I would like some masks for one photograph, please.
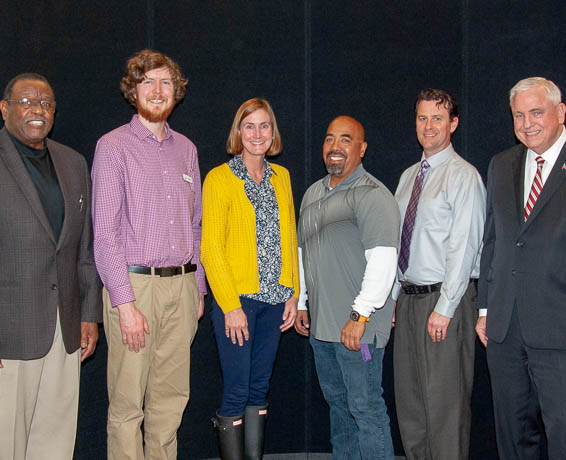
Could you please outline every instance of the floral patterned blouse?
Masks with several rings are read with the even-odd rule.
[[[279,283],[282,262],[281,255],[281,249],[279,211],[274,189],[270,181],[270,177],[274,173],[268,162],[265,160],[265,171],[259,185],[251,177],[240,155],[236,155],[227,163],[231,170],[238,178],[245,181],[244,188],[246,194],[254,208],[256,217],[257,252],[260,289],[258,293],[243,294],[242,296],[274,305],[286,301],[294,294],[294,290]]]

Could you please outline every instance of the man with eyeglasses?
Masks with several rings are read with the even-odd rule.
[[[31,72],[15,76],[7,85],[0,106],[5,128],[0,130],[0,450],[0,460],[28,460],[71,459],[73,455],[77,421],[80,363],[93,353],[98,339],[98,323],[102,320],[100,286],[93,260],[90,207],[90,180],[85,159],[73,149],[46,138],[52,128],[56,103],[53,91],[45,77]]]
[[[330,410],[331,441],[334,459],[393,460],[394,455],[387,409],[382,394],[382,362],[391,327],[393,303],[389,296],[395,278],[399,229],[399,212],[393,196],[383,184],[367,172],[361,163],[367,148],[362,124],[348,116],[339,116],[330,123],[323,144],[323,160],[329,174],[309,187],[302,200],[299,222],[299,242],[301,285],[298,315],[294,327],[299,334],[310,337],[319,383]],[[306,310],[307,292],[309,304]]]

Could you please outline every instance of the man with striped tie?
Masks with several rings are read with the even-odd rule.
[[[477,170],[456,153],[451,143],[451,137],[458,125],[458,109],[454,97],[443,89],[424,89],[418,94],[416,104],[416,134],[423,151],[420,161],[405,171],[401,177],[395,196],[401,212],[402,232],[398,268],[398,279],[393,294],[397,300],[394,345],[394,381],[398,421],[407,460],[468,459],[471,420],[470,402],[473,382],[475,339],[474,326],[477,316],[475,301],[476,285],[472,280],[478,278],[480,249],[485,215],[485,189]]]
[[[481,312],[475,329],[486,347],[493,394],[497,440],[500,458],[517,460],[547,458],[542,451],[547,450],[549,459],[563,459],[566,451],[566,317],[564,299],[566,288],[566,157],[565,106],[562,102],[559,88],[551,81],[536,76],[519,81],[510,91],[510,103],[516,137],[522,143],[492,157],[488,175],[488,202],[478,299],[478,306],[488,308]]]

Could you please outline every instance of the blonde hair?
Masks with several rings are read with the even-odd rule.
[[[267,112],[269,116],[273,134],[273,141],[269,149],[266,153],[266,156],[274,156],[280,153],[282,149],[282,142],[273,110],[268,101],[261,98],[253,98],[246,101],[240,106],[235,115],[226,144],[227,152],[234,155],[239,154],[243,151],[243,146],[241,138],[240,127],[242,120],[252,113],[259,109],[263,109]]]

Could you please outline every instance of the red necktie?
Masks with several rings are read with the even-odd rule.
[[[541,192],[543,186],[542,177],[542,170],[545,159],[541,156],[536,157],[537,166],[537,170],[533,181],[528,199],[526,205],[524,209],[524,218],[526,222]]]

